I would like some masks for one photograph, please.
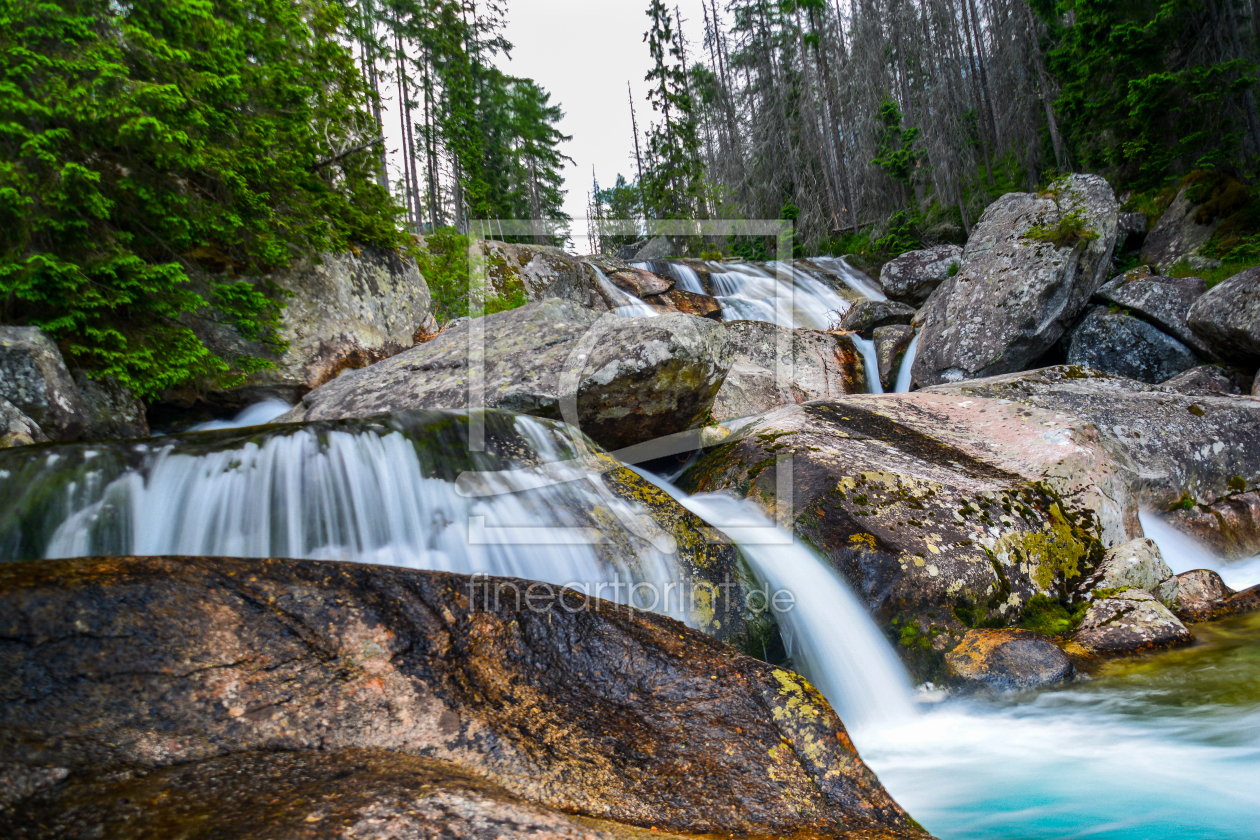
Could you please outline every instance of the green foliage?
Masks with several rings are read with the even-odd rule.
[[[905,186],[911,186],[918,175],[918,171],[926,159],[926,153],[915,147],[920,138],[920,129],[916,127],[907,129],[902,127],[903,117],[901,110],[895,102],[885,99],[880,108],[879,115],[883,128],[876,158],[871,162],[883,169],[893,181]]]
[[[469,237],[452,227],[438,229],[425,238],[423,246],[414,251],[417,264],[429,287],[435,318],[441,323],[448,323],[454,319],[470,315],[470,293]],[[501,294],[485,296],[482,305],[483,314],[491,314],[520,307],[528,302],[523,284],[515,274],[505,270],[507,266],[498,266],[499,273],[504,276],[504,287]],[[486,265],[487,271],[494,270],[495,266]]]
[[[1065,210],[1063,204],[1065,197],[1065,181],[1059,180],[1054,182],[1041,194],[1041,198],[1051,198],[1055,201],[1057,218],[1049,225],[1034,225],[1023,235],[1025,239],[1050,243],[1058,247],[1065,247],[1097,239],[1100,235],[1089,226],[1080,202],[1074,200],[1070,208]]]
[[[700,141],[695,115],[695,107],[688,84],[681,33],[675,31],[673,13],[662,0],[651,0],[647,13],[652,23],[644,36],[653,64],[644,80],[650,83],[648,95],[654,110],[663,115],[663,121],[648,132],[648,164],[643,175],[641,187],[647,212],[657,218],[696,218],[704,191],[704,168],[700,155]]]
[[[908,251],[919,249],[922,245],[919,235],[922,219],[917,214],[907,211],[902,211],[893,215],[889,221],[887,231],[884,235],[871,241],[871,248],[873,255],[884,260],[893,258]]]
[[[0,9],[0,320],[38,325],[57,340],[70,364],[116,379],[143,397],[192,381],[227,383],[269,363],[259,358],[220,359],[203,344],[189,324],[191,314],[232,323],[248,337],[280,348],[276,327],[283,301],[257,277],[286,265],[295,254],[346,249],[352,241],[390,246],[398,242],[392,202],[373,180],[370,151],[327,160],[369,138],[361,78],[336,35],[343,22],[343,6],[327,0],[173,0],[114,3],[109,0],[9,0]]]
[[[1038,594],[1029,599],[1022,613],[1018,627],[1027,630],[1050,636],[1066,636],[1073,632],[1081,623],[1089,607],[1088,603],[1084,602],[1070,607],[1045,595]]]
[[[960,268],[960,264],[954,261],[949,267],[947,271],[947,276],[951,277],[956,276]]]
[[[1063,90],[1055,107],[1064,120],[1065,134],[1078,165],[1087,171],[1109,171],[1122,183],[1141,188],[1160,187],[1171,174],[1235,161],[1246,126],[1229,102],[1255,84],[1257,65],[1253,48],[1252,57],[1213,62],[1198,45],[1221,37],[1216,13],[1208,15],[1200,0],[1058,0],[1057,16],[1049,19],[1059,38],[1049,54],[1049,63]],[[1216,0],[1227,5],[1236,0]]]

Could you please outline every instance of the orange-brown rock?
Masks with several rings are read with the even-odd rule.
[[[961,643],[945,656],[948,675],[957,683],[967,687],[1000,690],[1036,688],[1065,681],[1074,675],[1073,665],[1065,653],[1048,637],[1028,631],[1015,629],[972,629],[967,632]]]
[[[524,802],[596,818],[677,831],[731,835],[923,836],[857,755],[840,720],[816,691],[798,675],[749,658],[670,619],[522,581],[343,563],[273,559],[121,557],[0,563],[0,768],[63,769],[67,779],[44,778],[44,797],[109,772],[141,773],[259,751],[370,750],[440,760],[484,779]],[[249,797],[257,775],[242,772],[231,796]],[[14,809],[0,815],[0,836],[13,836]],[[295,795],[281,792],[274,813],[282,815]],[[366,805],[343,785],[338,795]],[[424,785],[425,773],[417,771],[412,792]]]
[[[1227,559],[1240,559],[1260,554],[1260,491],[1251,491],[1222,498],[1211,504],[1194,506],[1188,510],[1178,510],[1167,515],[1168,523],[1191,536],[1208,547],[1213,552]]]

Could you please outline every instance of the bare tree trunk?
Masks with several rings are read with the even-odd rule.
[[[1057,167],[1061,170],[1067,169],[1067,159],[1050,95],[1050,85],[1040,48],[1034,18],[1030,6],[1024,2],[1024,7],[1027,18],[1030,46],[1038,76],[1048,127],[1051,137]]]

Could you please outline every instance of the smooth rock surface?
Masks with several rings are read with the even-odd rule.
[[[1105,282],[1117,236],[1117,202],[1110,186],[1098,175],[1072,175],[1059,201],[1023,193],[1007,194],[986,209],[968,241],[959,271],[939,286],[926,305],[918,353],[913,369],[914,382],[921,387],[1024,370],[1047,352],[1082,311],[1091,296]],[[1077,207],[1096,237],[1062,246],[1025,237],[1034,226],[1051,227]]]
[[[915,309],[908,305],[889,300],[881,301],[862,299],[854,302],[845,314],[840,325],[841,330],[859,333],[869,339],[875,329],[885,326],[909,324],[915,313]]]
[[[881,270],[879,282],[890,299],[918,307],[926,301],[933,290],[948,278],[951,267],[962,265],[963,248],[957,245],[945,244],[931,248],[904,253],[885,264]]]
[[[1149,538],[1138,538],[1108,550],[1102,562],[1093,573],[1082,582],[1081,591],[1088,597],[1091,592],[1129,589],[1138,589],[1153,595],[1166,606],[1173,606],[1178,600],[1178,580],[1164,560],[1158,546]]]
[[[144,404],[134,397],[130,390],[111,379],[101,380],[93,379],[77,370],[73,376],[85,406],[88,424],[83,436],[88,439],[119,439],[148,437],[150,433]]]
[[[1197,255],[1198,250],[1211,238],[1220,220],[1201,225],[1194,219],[1199,206],[1190,201],[1187,188],[1183,188],[1147,235],[1142,246],[1140,259],[1162,272],[1169,272],[1177,262]]]
[[[1190,348],[1145,321],[1100,306],[1093,309],[1068,337],[1067,363],[1071,365],[1082,365],[1095,370],[1152,384],[1162,383],[1199,364],[1199,360]]]
[[[1098,293],[1105,303],[1113,303],[1132,314],[1150,323],[1189,347],[1197,354],[1207,360],[1212,360],[1215,356],[1210,349],[1189,327],[1186,319],[1194,302],[1206,292],[1206,282],[1199,278],[1180,278],[1153,276],[1131,280],[1123,276],[1105,285]]]
[[[1172,612],[1149,593],[1140,589],[1128,589],[1111,597],[1100,599],[1091,604],[1073,640],[1095,655],[1124,655],[1193,642],[1193,635]]]
[[[1198,299],[1191,308],[1188,318],[1190,328],[1224,359],[1252,367],[1260,362],[1260,266],[1243,272],[1219,284]]]
[[[289,294],[282,315],[281,337],[289,343],[288,350],[276,357],[266,346],[244,339],[231,324],[206,320],[197,322],[196,330],[209,347],[224,358],[251,355],[274,360],[276,368],[251,374],[240,388],[256,390],[266,387],[294,402],[302,394],[329,381],[345,370],[365,367],[414,345],[417,335],[434,329],[429,288],[415,264],[390,251],[366,247],[358,254],[322,254],[319,262],[309,258],[298,259],[290,268],[266,278]]]
[[[4,398],[0,396],[0,448],[6,448],[29,445],[35,443],[47,441],[47,437],[36,423],[20,411]]]
[[[553,298],[451,327],[434,339],[366,369],[350,372],[307,395],[283,420],[308,420],[360,417],[416,408],[467,408],[474,353],[482,354],[485,366],[474,369],[482,377],[485,405],[561,420],[561,398],[576,398],[576,411],[581,430],[607,449],[616,449],[696,427],[703,423],[733,358],[722,326],[710,320],[686,315],[620,319]]]
[[[0,326],[0,396],[37,425],[48,438],[56,440],[74,440],[84,433],[88,425],[87,408],[56,344],[37,327]]]
[[[1001,691],[1038,688],[1063,682],[1074,677],[1074,667],[1065,653],[1050,639],[1039,634],[1017,629],[974,629],[967,631],[961,643],[945,656],[949,675],[958,685],[969,688]]]
[[[1162,383],[1163,387],[1182,393],[1194,395],[1248,395],[1254,386],[1253,377],[1238,368],[1228,368],[1218,365],[1208,364],[1192,368]]]
[[[1200,569],[1186,572],[1177,576],[1178,594],[1174,610],[1175,614],[1184,621],[1199,622],[1210,619],[1216,603],[1234,595],[1234,591],[1226,585],[1218,573],[1211,570]]]
[[[732,321],[723,325],[733,356],[733,363],[713,402],[712,417],[719,422],[766,413],[784,405],[790,405],[814,399],[833,397],[867,391],[865,367],[859,352],[846,336],[809,330],[795,330],[760,321]]]
[[[513,597],[531,582],[344,563],[212,558],[97,558],[0,564],[0,680],[0,763],[62,767],[75,774],[161,768],[258,751],[382,750],[439,760],[480,776],[529,802],[602,819],[698,833],[789,835],[798,830],[827,834],[864,829],[919,833],[857,755],[838,717],[800,676],[749,658],[668,618],[568,593],[524,599]]]

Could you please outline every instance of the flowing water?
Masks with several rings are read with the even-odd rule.
[[[230,420],[213,420],[197,424],[188,428],[187,432],[211,431],[241,428],[270,423],[293,408],[289,403],[277,398],[272,398],[255,403],[244,409]]]
[[[1178,574],[1195,569],[1208,569],[1218,572],[1226,584],[1237,591],[1260,584],[1260,556],[1242,560],[1226,561],[1188,536],[1176,530],[1153,512],[1141,511],[1139,517],[1145,534],[1157,544],[1165,561],[1174,572]]]

